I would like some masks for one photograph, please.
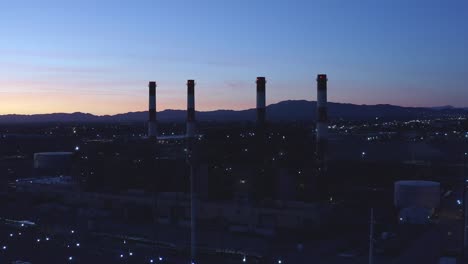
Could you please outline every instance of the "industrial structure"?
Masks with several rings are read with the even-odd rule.
[[[321,172],[326,169],[326,153],[328,142],[328,122],[327,99],[327,83],[328,79],[326,74],[319,74],[317,77],[317,116],[316,131],[317,153],[318,168]]]
[[[69,168],[71,167],[73,154],[72,152],[42,152],[38,153],[34,153],[34,168],[37,169],[62,169]]]
[[[148,132],[148,137],[152,139],[156,139],[157,135],[156,111],[156,82],[150,80],[149,85],[149,111]]]
[[[70,175],[72,169],[73,153],[71,152],[41,152],[39,153],[35,153],[33,158],[34,160],[34,173],[36,177],[53,177],[66,175]]]
[[[190,174],[190,193],[191,197],[190,202],[190,209],[191,215],[190,219],[191,223],[190,228],[191,226],[191,257],[192,263],[196,263],[197,253],[196,254],[197,242],[197,220],[198,216],[197,212],[198,208],[198,195],[196,173],[198,165],[195,159],[194,142],[196,126],[195,121],[195,80],[187,80],[187,122],[186,126],[187,148],[187,162],[189,166]]]
[[[399,181],[394,183],[394,203],[399,213],[399,219],[400,223],[421,224],[429,223],[429,221],[434,212],[440,205],[440,183],[431,181],[425,181],[415,180],[413,181]]]
[[[262,130],[264,129],[266,120],[266,81],[265,77],[257,77],[256,83],[257,87],[257,94],[256,92],[257,99],[256,103],[257,119],[257,124],[259,129]]]
[[[195,81],[193,80],[188,80],[187,83],[187,120],[186,135],[189,139],[190,138],[194,137],[196,132],[195,119]]]
[[[171,241],[190,263],[202,263],[208,252],[219,252],[236,247],[243,249],[234,255],[241,262],[255,263],[248,256],[259,255],[282,258],[283,262],[295,262],[283,256],[270,256],[278,238],[297,236],[304,240],[330,230],[326,229],[341,226],[344,218],[349,226],[360,226],[367,221],[346,203],[351,196],[349,205],[362,209],[374,204],[371,197],[392,197],[385,187],[379,189],[380,184],[363,185],[361,179],[374,176],[375,168],[369,173],[364,169],[352,173],[360,182],[349,179],[343,184],[337,175],[347,171],[349,165],[379,165],[379,171],[383,170],[380,163],[372,163],[370,158],[361,163],[338,163],[328,150],[327,75],[320,73],[317,77],[317,111],[315,141],[309,123],[299,126],[295,123],[283,125],[266,122],[266,77],[256,77],[256,109],[248,110],[253,124],[234,123],[220,129],[209,122],[203,127],[196,123],[198,117],[195,109],[195,80],[187,80],[187,97],[186,124],[156,123],[156,81],[149,82],[148,136],[143,125],[128,131],[124,127],[121,134],[115,133],[115,126],[103,129],[99,126],[83,129],[81,142],[74,152],[50,152],[34,154],[34,172],[40,171],[42,177],[16,179],[10,186],[33,201],[42,201],[53,209],[60,206],[76,209],[80,214],[80,225],[89,232],[99,231],[120,216],[124,221],[115,226],[132,228],[128,233],[134,233],[132,223],[142,223],[134,231],[146,239],[149,228],[154,224],[154,241],[144,240],[155,245],[156,253],[163,247],[161,241]],[[435,223],[441,198],[440,183],[428,181],[397,181],[381,175],[375,182],[394,182],[394,202],[401,231],[413,226],[406,225]],[[394,238],[392,233],[379,234],[384,213],[371,209],[369,243],[369,264],[377,252],[387,252],[395,241],[383,237]],[[368,157],[374,154],[371,150],[354,148],[352,154],[360,160],[367,150]],[[332,125],[330,142],[342,139]],[[275,242],[265,248],[257,242],[259,238]],[[336,251],[340,258],[355,249],[341,253],[341,248]],[[383,134],[374,132],[367,140],[379,137]],[[301,242],[297,255],[305,256]],[[75,146],[78,137],[74,134],[70,145]],[[242,241],[252,241],[253,246],[243,246]],[[327,166],[327,160],[343,166]],[[313,115],[309,104],[306,115]],[[70,171],[73,164],[72,174],[63,173],[64,169]],[[458,209],[463,202],[457,199]],[[334,235],[342,235],[337,228]],[[342,190],[337,184],[346,185]],[[216,240],[211,234],[220,235]],[[288,241],[284,245],[295,246]],[[250,87],[253,96],[253,81]]]

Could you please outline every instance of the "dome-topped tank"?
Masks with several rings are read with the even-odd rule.
[[[431,181],[410,180],[412,181],[399,181],[395,183],[394,188],[394,202],[396,207],[400,209],[413,207],[418,208],[426,208],[431,209],[438,208],[440,204],[440,183]]]
[[[34,156],[34,168],[37,169],[65,169],[70,168],[72,161],[73,152],[43,152],[41,153],[35,153]]]

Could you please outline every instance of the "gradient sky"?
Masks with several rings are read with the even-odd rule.
[[[183,110],[186,106],[186,79],[196,79],[197,110],[251,108],[255,106],[255,77],[267,76],[267,104],[289,99],[316,100],[315,79],[317,73],[327,73],[329,77],[329,101],[363,104],[387,103],[408,106],[428,106],[451,105],[468,107],[468,0],[361,0],[357,1],[337,0],[293,0],[283,1],[241,0],[183,0],[111,1],[106,0],[0,1],[0,114],[17,113],[23,114],[78,111],[99,114],[110,114],[147,109],[147,81],[154,80],[158,81],[157,96],[157,111],[169,108]]]

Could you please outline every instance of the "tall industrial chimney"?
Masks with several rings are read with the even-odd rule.
[[[192,263],[196,263],[197,255],[197,221],[198,213],[197,215],[198,199],[198,188],[196,187],[198,184],[197,170],[198,164],[195,156],[196,154],[194,149],[195,139],[194,140],[196,127],[195,122],[195,80],[187,80],[187,125],[186,129],[187,145],[187,160],[190,170],[190,184],[191,206],[191,259]]]
[[[187,85],[188,90],[187,91],[187,119],[186,136],[190,138],[195,136],[196,127],[195,126],[195,94],[194,90],[195,86],[195,81],[193,80],[188,80]]]
[[[257,85],[257,124],[259,128],[263,129],[265,125],[266,113],[266,81],[265,77],[257,77],[256,83]]]
[[[317,119],[316,126],[317,156],[319,164],[319,169],[323,171],[326,167],[326,154],[328,142],[328,125],[327,102],[327,83],[328,79],[326,74],[319,74],[317,77]]]
[[[156,112],[156,82],[150,80],[149,85],[149,111],[148,132],[148,137],[151,138],[155,139],[157,136]]]

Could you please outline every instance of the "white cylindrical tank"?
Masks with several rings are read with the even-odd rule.
[[[71,152],[43,152],[41,153],[35,153],[34,156],[34,168],[37,169],[66,169],[71,167],[73,153]]]
[[[440,203],[440,183],[431,181],[423,181],[415,180],[413,181],[401,181],[395,182],[394,189],[394,203],[396,207],[400,209],[407,208],[423,208],[434,209],[439,207]]]

